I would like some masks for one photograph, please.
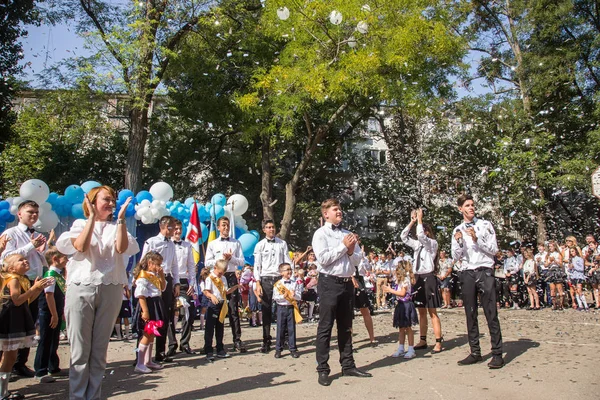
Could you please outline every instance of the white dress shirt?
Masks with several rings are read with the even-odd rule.
[[[455,261],[462,260],[462,270],[471,270],[483,267],[494,269],[494,257],[498,250],[496,236],[492,223],[475,217],[471,223],[463,222],[453,230],[452,239],[452,256]],[[474,227],[478,242],[474,242],[470,235],[466,231],[468,226]],[[459,231],[462,231],[462,239],[460,244],[455,238],[454,234]]]
[[[0,260],[3,261],[8,255],[17,254],[24,256],[28,260],[30,268],[25,275],[31,280],[34,280],[38,277],[42,277],[43,273],[43,267],[48,265],[44,255],[37,250],[31,242],[31,233],[27,232],[28,227],[24,224],[20,223],[18,225],[6,230],[3,234],[10,239],[6,244],[5,250],[2,253]],[[35,232],[33,237],[38,237],[40,233]]]
[[[362,252],[358,244],[355,245],[354,251],[351,255],[347,255],[348,249],[343,243],[344,237],[350,232],[343,229],[332,229],[332,224],[328,221],[313,234],[312,246],[319,265],[318,270],[321,273],[338,277],[351,277],[355,271],[354,267],[360,265],[362,256]]]
[[[177,261],[177,269],[179,277],[179,280],[184,279],[188,279],[188,286],[196,288],[196,264],[194,259],[192,247],[191,243],[185,241],[181,241],[177,244],[174,240],[175,249]]]
[[[401,232],[401,239],[403,242],[414,250],[413,272],[415,275],[433,273],[435,266],[434,262],[438,249],[438,245],[437,241],[426,236],[422,224],[418,224],[416,228],[417,238],[419,240],[415,240],[409,237],[410,226],[408,226]]]
[[[224,300],[219,290],[213,282],[210,276],[209,275],[204,282],[204,286],[203,291],[205,290],[210,292],[216,297],[219,302]],[[219,278],[212,271],[210,275],[218,280],[219,279],[223,282],[225,293],[228,289],[228,285],[226,280],[224,276],[220,278]]]
[[[293,265],[289,255],[287,243],[282,239],[275,237],[272,242],[266,238],[260,241],[256,246],[254,252],[254,277],[256,281],[260,281],[262,277],[279,277],[279,264],[286,263]]]
[[[139,246],[136,240],[131,234],[127,233],[128,243],[127,248],[123,254],[118,253],[115,245],[118,228],[116,222],[99,221],[95,223],[89,248],[84,252],[77,251],[73,245],[71,239],[76,239],[84,229],[87,220],[81,219],[76,219],[70,230],[61,234],[56,243],[57,250],[66,255],[73,255],[66,265],[67,275],[67,284],[82,284],[86,285],[115,284],[123,285],[128,284],[126,269],[129,257],[139,252]]]
[[[513,257],[508,257],[505,259],[503,264],[504,268],[504,272],[513,275],[518,273],[520,268],[519,259],[515,256],[511,256]]]
[[[140,257],[140,261],[148,252],[153,251],[158,253],[163,257],[162,266],[165,276],[171,275],[173,279],[173,285],[179,284],[179,271],[176,252],[175,245],[170,239],[165,238],[165,236],[159,233],[159,234],[146,240],[144,244],[142,253]]]
[[[535,260],[539,270],[546,270],[547,268],[545,265],[545,263],[547,252],[545,251],[541,253],[537,253],[534,258],[534,260]]]
[[[370,272],[372,267],[370,263],[368,258],[363,254],[362,253],[362,258],[360,263],[358,267],[358,274],[361,276],[366,277],[369,273]]]
[[[288,280],[282,279],[278,281],[274,284],[273,296],[273,300],[279,305],[292,305],[289,301],[285,299],[284,295],[280,293],[279,289],[276,288],[275,285],[282,284],[289,290],[293,293],[293,298],[298,301],[301,299],[302,292],[303,286],[297,284],[293,277]]]
[[[134,294],[135,298],[143,297],[147,298],[156,297],[161,297],[163,292],[148,280],[145,278],[139,278],[135,280],[136,286]],[[147,274],[157,275],[149,271],[146,271]]]
[[[219,237],[208,244],[205,257],[205,266],[213,268],[217,261],[223,259],[224,261],[223,253],[231,253],[232,255],[228,263],[227,272],[235,272],[238,266],[242,266],[245,264],[245,260],[240,242],[236,239]]]
[[[379,278],[386,278],[390,276],[389,274],[387,275],[380,273],[383,272],[391,272],[388,263],[384,261],[379,261],[375,266],[376,277]]]

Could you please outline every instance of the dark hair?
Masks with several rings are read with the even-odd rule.
[[[261,224],[262,228],[263,230],[267,224],[271,224],[275,225],[274,221],[271,219],[265,219],[267,220],[263,220]]]
[[[183,225],[181,220],[174,218],[174,225],[177,226],[181,226]]]
[[[23,207],[28,206],[35,208],[39,208],[39,204],[36,202],[32,200],[25,200],[18,205],[18,210],[20,211]]]
[[[155,251],[151,251],[146,254],[133,270],[134,279],[136,279],[142,270],[148,270],[148,263],[151,261],[160,264],[162,263],[163,259],[162,255]]]
[[[59,250],[55,247],[49,247],[47,251],[46,251],[44,255],[48,264],[48,265],[52,265],[54,257],[60,257],[65,256],[65,255],[58,251]]]
[[[160,218],[159,222],[159,226],[162,227],[166,226],[175,222],[177,220],[173,217],[169,216],[164,216]]]
[[[221,221],[225,220],[226,221],[229,223],[230,221],[228,217],[224,216],[221,217],[217,220],[216,225],[219,226]]]
[[[457,200],[457,205],[460,207],[462,207],[464,203],[468,200],[473,200],[473,199],[472,195],[464,193],[460,195]]]
[[[278,268],[279,271],[281,272],[283,268],[287,266],[291,267],[292,266],[288,263],[281,263]]]

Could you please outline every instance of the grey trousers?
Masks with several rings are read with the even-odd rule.
[[[70,399],[84,400],[101,399],[101,387],[106,365],[107,350],[114,323],[119,313],[123,289],[123,285],[94,285],[70,284],[67,290],[65,304],[65,315],[71,352],[69,383],[70,387]]]

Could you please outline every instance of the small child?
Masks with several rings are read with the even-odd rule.
[[[200,274],[199,287],[199,296],[198,301],[200,308],[200,325],[199,329],[204,331],[205,327],[205,315],[210,302],[203,292],[204,290],[206,280],[210,274],[210,268],[206,267],[201,270]]]
[[[273,299],[277,304],[277,334],[275,358],[281,358],[281,353],[285,339],[286,328],[287,326],[288,342],[290,351],[292,358],[298,358],[299,356],[296,345],[296,336],[295,327],[296,323],[302,321],[297,302],[301,298],[303,286],[297,284],[292,277],[292,269],[290,264],[286,263],[279,264],[279,272],[282,278],[273,285]]]
[[[163,259],[159,253],[150,250],[144,257],[136,267],[133,272],[136,287],[135,292],[135,296],[138,301],[133,317],[133,323],[138,333],[138,337],[142,335],[138,345],[138,349],[137,362],[135,367],[135,371],[141,373],[149,373],[155,370],[163,368],[163,366],[152,361],[152,349],[155,335],[165,335],[167,324],[165,320],[166,315],[166,308],[162,298],[162,293],[166,288],[166,280],[161,266]]]
[[[59,364],[58,349],[60,338],[60,331],[64,310],[65,303],[66,283],[64,275],[64,270],[68,260],[67,256],[61,253],[55,248],[51,248],[44,254],[49,266],[48,270],[44,275],[45,278],[53,278],[55,283],[44,289],[46,295],[39,297],[39,317],[40,340],[37,349],[34,363],[35,375],[38,381],[42,383],[48,383],[56,380],[51,376],[60,372]]]
[[[405,359],[410,359],[416,356],[414,348],[414,335],[412,326],[418,325],[418,315],[412,299],[412,285],[416,282],[412,270],[412,266],[410,262],[404,260],[399,262],[396,271],[396,280],[397,284],[395,290],[386,285],[383,286],[384,292],[396,295],[397,299],[393,320],[393,326],[399,329],[399,347],[392,355],[392,357],[399,357],[403,355]],[[408,351],[405,352],[404,344],[405,342],[405,336],[408,336]]]
[[[313,323],[314,319],[314,315],[313,315],[316,302],[318,298],[317,290],[318,278],[317,264],[312,263],[308,265],[308,271],[307,275],[305,279],[304,291],[302,296],[302,300],[306,302],[308,306],[308,321]]]
[[[0,368],[0,398],[4,399],[13,398],[24,398],[22,394],[8,392],[8,385],[11,372],[16,360],[18,349],[32,347],[35,343],[34,339],[35,333],[35,325],[29,307],[29,302],[39,296],[42,290],[54,283],[54,279],[49,277],[36,280],[32,287],[26,273],[29,269],[29,264],[26,258],[19,254],[13,254],[6,257],[3,264],[1,277],[2,282],[0,292],[1,297],[0,308],[0,349],[2,353]]]
[[[228,261],[221,259],[216,262],[213,270],[206,279],[203,294],[209,299],[210,303],[207,309],[205,317],[205,352],[207,360],[211,362],[215,360],[212,347],[213,336],[216,336],[216,343],[217,357],[222,358],[227,358],[231,356],[225,351],[223,342],[224,328],[224,321],[228,311],[228,307],[226,303],[226,295],[232,293],[237,289],[239,285],[228,288],[227,282],[223,275],[227,269]]]
[[[131,292],[128,285],[123,285],[123,290],[122,303],[121,308],[119,314],[115,323],[115,329],[117,340],[121,340],[123,339],[127,340],[132,339],[132,335],[131,335],[129,318],[132,316],[131,309],[130,296],[131,298]],[[122,320],[124,323],[125,329],[122,335],[121,324]]]

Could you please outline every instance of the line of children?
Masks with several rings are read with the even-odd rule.
[[[32,286],[26,274],[29,269],[29,263],[25,257],[19,254],[13,254],[6,257],[3,261],[0,312],[0,349],[3,353],[0,365],[0,399],[21,399],[25,397],[18,393],[8,393],[8,385],[12,369],[16,361],[18,349],[29,348],[34,345],[35,325],[29,307],[31,300],[37,298],[43,290],[55,282],[53,277],[37,278]]]

